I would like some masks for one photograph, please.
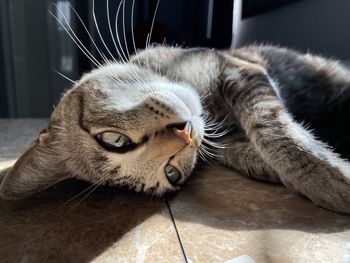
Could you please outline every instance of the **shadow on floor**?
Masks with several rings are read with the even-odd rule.
[[[159,211],[165,206],[162,200],[150,200],[143,195],[121,191],[108,187],[102,187],[93,192],[89,197],[81,201],[87,192],[63,206],[66,201],[83,191],[91,185],[83,182],[73,181],[66,181],[36,196],[25,201],[15,203],[0,201],[0,246],[1,262],[89,262],[108,248],[125,234]]]

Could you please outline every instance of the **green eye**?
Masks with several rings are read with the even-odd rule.
[[[166,165],[164,169],[165,171],[166,176],[169,182],[174,185],[178,182],[181,176],[181,174],[179,170],[173,166],[169,164],[167,165]]]
[[[101,138],[104,142],[114,146],[115,147],[119,147],[117,148],[123,147],[131,143],[131,140],[127,137],[125,135],[113,132],[105,132],[101,134]]]
[[[115,132],[102,132],[104,133],[97,134],[96,137],[97,141],[101,144],[99,145],[103,146],[106,150],[120,152],[125,152],[134,148],[135,144],[126,136],[122,134]]]

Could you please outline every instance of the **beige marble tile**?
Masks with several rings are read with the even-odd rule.
[[[0,203],[0,262],[7,262],[134,262],[152,262],[156,260],[162,262],[182,262],[182,256],[174,230],[166,209],[162,200],[146,200],[145,196],[116,190],[111,188],[102,188],[96,191],[83,201],[76,205],[82,197],[78,198],[70,203],[60,207],[64,201],[85,189],[89,185],[76,182],[67,182],[57,186],[34,198],[20,203],[12,204],[2,201]]]
[[[41,130],[47,127],[48,121],[47,119],[0,119],[0,168],[4,168],[5,162],[12,162],[26,149]]]
[[[350,262],[350,217],[333,213],[317,207],[302,197],[289,191],[282,186],[263,183],[242,177],[230,170],[219,166],[205,168],[193,175],[191,179],[180,193],[171,200],[171,206],[183,245],[189,260],[193,262],[273,262],[279,263],[286,262]]]
[[[82,201],[84,194],[65,204],[63,203],[85,190],[90,184],[74,181],[66,181],[40,194],[25,201],[13,203],[0,200],[0,262],[147,262],[184,262],[173,226],[163,201],[158,199],[150,200],[145,196],[106,187],[99,188]],[[10,165],[35,137],[38,131],[46,125],[46,120],[0,120],[0,171]]]

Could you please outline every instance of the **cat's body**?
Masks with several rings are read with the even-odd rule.
[[[320,141],[327,142],[345,157],[350,155],[350,71],[344,64],[314,56],[300,54],[290,50],[265,46],[253,46],[234,50],[218,51],[206,49],[182,49],[161,46],[142,51],[125,64],[106,65],[86,75],[63,98],[52,116],[49,129],[43,132],[28,152],[24,154],[2,182],[1,192],[2,198],[13,199],[25,197],[68,177],[75,177],[95,183],[108,183],[112,185],[128,185],[136,190],[161,194],[167,191],[179,189],[194,168],[198,152],[203,151],[221,163],[239,171],[244,175],[264,181],[281,182],[288,187],[305,195],[316,204],[335,211],[350,213],[350,164],[331,151],[328,146]],[[315,139],[299,122],[310,126],[321,140]],[[215,120],[216,124],[208,124],[208,119]]]
[[[311,129],[315,136],[328,144],[344,157],[350,157],[350,66],[342,62],[308,54],[299,53],[293,50],[274,46],[248,46],[241,49],[222,51],[228,55],[245,60],[255,61],[264,65],[269,78],[278,96],[296,121]],[[159,67],[162,74],[177,80],[194,82],[197,77],[188,77],[189,74],[198,75],[198,72],[189,73],[187,63],[194,63],[187,60],[195,60],[196,55],[200,58],[216,51],[202,48],[194,48],[180,51],[184,54],[179,56],[175,62],[170,59],[163,58],[164,62],[160,62],[162,66],[154,65],[156,71]],[[215,94],[216,90],[209,87],[210,80],[204,79],[205,84],[191,83],[203,97],[207,97],[204,104],[211,106],[206,107],[210,113],[218,119],[229,118],[226,114],[229,110],[228,105],[222,105],[222,96]],[[218,75],[220,69],[211,64],[209,68],[205,68],[206,62],[197,61],[203,71],[211,71]],[[178,68],[183,68],[183,72],[171,73],[177,69],[173,69],[174,65]],[[227,125],[238,124],[234,120],[229,120]],[[212,90],[211,96],[207,96],[208,90]],[[212,80],[216,80],[218,76],[212,76]],[[210,73],[203,73],[209,77]],[[158,58],[154,59],[158,64]]]

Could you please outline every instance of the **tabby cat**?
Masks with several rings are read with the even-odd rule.
[[[291,50],[270,46],[250,46],[233,50],[221,51],[201,48],[185,49],[176,47],[154,46],[138,53],[124,63],[107,63],[84,75],[62,98],[52,114],[49,124],[16,163],[2,181],[0,192],[2,199],[21,199],[43,190],[60,181],[72,177],[98,184],[123,185],[140,192],[162,195],[169,191],[178,190],[190,175],[199,157],[212,159],[238,171],[243,175],[263,181],[280,182],[290,189],[306,196],[316,205],[338,212],[350,213],[350,163],[346,160],[350,154],[350,68],[343,63],[308,54],[301,54]]]

